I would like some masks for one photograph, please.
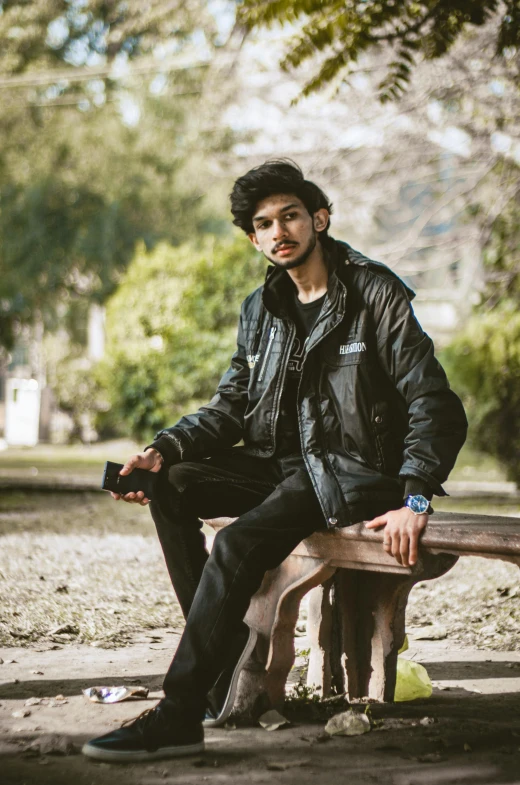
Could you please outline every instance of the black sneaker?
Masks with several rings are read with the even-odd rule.
[[[236,693],[240,672],[254,650],[257,639],[257,632],[245,624],[236,639],[234,647],[235,651],[231,654],[231,662],[219,677],[213,688],[208,694],[208,705],[203,723],[204,727],[216,727],[224,724],[232,711]]]
[[[136,762],[183,756],[200,753],[204,750],[204,735],[201,723],[189,723],[184,716],[181,721],[172,712],[167,699],[163,699],[158,705],[145,711],[135,719],[124,722],[120,728],[87,742],[82,749],[83,754],[91,758],[108,762]]]

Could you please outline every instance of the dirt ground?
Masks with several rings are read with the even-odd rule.
[[[520,782],[520,653],[473,651],[440,641],[414,640],[412,630],[407,656],[424,663],[435,686],[430,699],[398,704],[371,704],[372,720],[384,722],[364,736],[326,738],[323,728],[328,715],[339,709],[302,704],[285,713],[293,722],[287,727],[270,733],[258,726],[208,730],[205,754],[178,760],[126,766],[95,763],[78,753],[85,740],[109,730],[153,704],[160,695],[162,678],[180,634],[164,628],[138,637],[131,645],[114,651],[85,645],[43,646],[31,649],[16,646],[0,650],[0,756],[2,785],[100,785],[172,783],[187,785],[194,783],[275,783],[335,785],[342,783],[388,783],[392,785],[447,784],[490,785]],[[149,700],[109,705],[91,704],[80,692],[87,687],[117,684],[144,685],[150,689]],[[52,733],[74,746],[68,755],[38,754],[26,748]],[[13,712],[30,712],[24,717],[13,717]],[[48,699],[26,705],[29,699]]]
[[[370,706],[373,729],[363,736],[327,738],[323,728],[329,715],[346,707],[295,701],[284,711],[292,724],[272,733],[257,726],[208,730],[206,754],[180,760],[127,766],[94,763],[79,754],[82,743],[148,708],[160,697],[162,678],[179,639],[182,622],[147,509],[114,504],[104,493],[47,493],[38,488],[37,492],[1,491],[0,504],[0,785],[134,785],[175,784],[272,783],[335,785],[342,783],[387,783],[391,785],[477,785],[520,784],[520,572],[511,564],[474,558],[463,559],[445,577],[417,585],[412,592],[406,616],[411,648],[404,656],[425,664],[434,686],[432,698],[413,702]],[[150,690],[149,699],[108,706],[90,703],[81,693],[87,686],[144,685]],[[52,733],[69,755],[41,754],[34,747],[47,741]],[[301,653],[308,649],[303,612],[296,647]],[[305,659],[300,655],[292,680],[297,680]],[[501,512],[519,515],[518,508]]]

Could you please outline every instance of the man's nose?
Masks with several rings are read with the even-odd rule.
[[[273,220],[273,240],[277,241],[286,236],[287,234],[287,228],[284,222],[277,220]]]

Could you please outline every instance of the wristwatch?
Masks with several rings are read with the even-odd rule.
[[[433,509],[428,499],[422,495],[417,494],[415,495],[408,495],[404,502],[404,506],[408,507],[415,515],[428,514],[433,514]]]

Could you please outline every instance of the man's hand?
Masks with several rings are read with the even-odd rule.
[[[159,472],[163,463],[163,458],[159,452],[152,447],[143,452],[132,456],[124,465],[120,473],[122,475],[127,475],[137,468],[148,470],[154,472]],[[111,492],[111,496],[116,500],[122,499],[127,502],[140,504],[142,506],[146,506],[150,500],[146,498],[143,492],[141,491],[135,493],[133,492],[123,495]]]
[[[413,566],[417,561],[419,536],[426,526],[429,518],[427,513],[419,515],[414,514],[408,507],[405,506],[397,510],[393,510],[366,523],[366,528],[375,529],[385,525],[383,546],[386,552],[393,555],[398,562],[404,566]]]

